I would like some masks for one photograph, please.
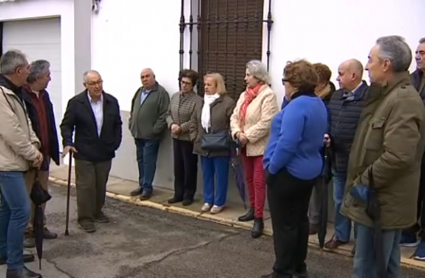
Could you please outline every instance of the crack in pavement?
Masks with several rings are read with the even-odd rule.
[[[205,247],[213,243],[218,243],[226,239],[240,235],[244,231],[240,231],[240,232],[222,236],[218,239],[205,242],[196,245],[178,249],[170,252],[164,255],[162,258],[143,264],[142,268],[147,268],[153,265],[158,264],[162,262],[168,258],[174,255],[181,255],[191,251]]]
[[[175,255],[179,256],[188,252],[202,248],[203,248],[213,243],[218,243],[229,238],[238,236],[245,231],[240,231],[238,232],[222,236],[215,240],[213,240],[205,242],[199,244],[178,249],[171,251],[163,255],[161,258],[145,263],[138,267],[132,269],[132,271],[116,276],[116,278],[130,278],[135,277],[134,275],[142,270],[149,271],[148,267],[149,268],[154,265],[159,264],[165,260]]]
[[[61,273],[65,275],[69,278],[76,278],[76,277],[69,273],[65,271],[58,267],[56,262],[48,260],[49,259],[45,259],[45,261],[53,265],[55,269],[59,271]]]

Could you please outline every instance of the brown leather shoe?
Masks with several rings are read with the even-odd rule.
[[[309,224],[309,235],[314,235],[318,233],[318,224]]]
[[[338,248],[342,245],[349,243],[347,242],[343,242],[337,239],[335,235],[329,240],[329,241],[325,243],[324,248],[328,249],[329,250],[334,250]]]

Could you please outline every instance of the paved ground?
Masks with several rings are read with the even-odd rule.
[[[105,211],[111,218],[111,223],[98,225],[98,231],[93,234],[87,234],[76,228],[75,215],[75,198],[72,198],[70,237],[64,237],[65,199],[65,189],[52,187],[51,193],[53,198],[48,207],[48,222],[50,229],[59,232],[60,237],[52,241],[45,241],[45,246],[42,272],[45,278],[166,278],[196,278],[200,277],[213,278],[257,278],[261,275],[269,272],[273,259],[272,239],[266,236],[256,240],[251,239],[248,231],[233,229],[220,225],[147,208],[133,206],[108,199]],[[308,261],[311,277],[324,278],[339,278],[350,277],[351,261],[343,257],[326,253],[320,254],[316,251],[310,250]],[[403,270],[403,277],[424,277],[425,273],[415,270]],[[0,277],[4,277],[5,267],[0,265]],[[38,263],[28,264],[33,269],[37,268]]]

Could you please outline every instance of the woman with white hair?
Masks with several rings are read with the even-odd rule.
[[[269,86],[270,82],[268,73],[264,64],[257,60],[253,60],[247,63],[246,68],[245,81],[247,85],[245,92],[241,93],[231,118],[231,130],[233,138],[238,140],[242,148],[241,153],[245,170],[251,207],[247,213],[237,219],[240,221],[249,221],[254,220],[251,236],[256,239],[261,236],[264,228],[263,217],[266,187],[265,174],[263,167],[263,156],[269,137],[271,121],[274,116],[278,113],[279,109],[276,96]]]

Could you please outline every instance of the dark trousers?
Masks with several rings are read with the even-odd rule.
[[[197,179],[198,157],[196,154],[193,154],[193,144],[187,141],[175,139],[173,139],[174,165],[174,173],[175,179],[174,183],[175,191],[175,199],[193,199],[196,192],[197,186]]]
[[[267,174],[268,196],[269,207],[272,221],[273,235],[275,254],[276,260],[273,269],[276,277],[287,277],[294,274],[306,272],[306,266],[305,262],[307,253],[309,232],[308,208],[310,198],[316,179],[310,180],[302,180],[293,176],[284,169],[273,175]]]
[[[105,203],[106,187],[111,167],[111,160],[100,162],[93,162],[82,160],[75,159],[75,166],[76,181],[77,197],[78,221],[80,223],[85,221],[94,222],[94,217],[100,214]]]
[[[152,184],[155,176],[156,170],[156,166],[159,148],[160,142],[159,140],[145,139],[135,139],[136,149],[136,153],[138,165],[139,175],[139,185],[144,191],[148,193],[152,193],[153,188]]]
[[[421,172],[419,192],[418,198],[417,211],[417,218],[418,220],[416,224],[415,224],[410,228],[403,230],[403,234],[412,236],[416,236],[417,232],[421,240],[425,241],[425,153],[422,158],[421,167]]]

